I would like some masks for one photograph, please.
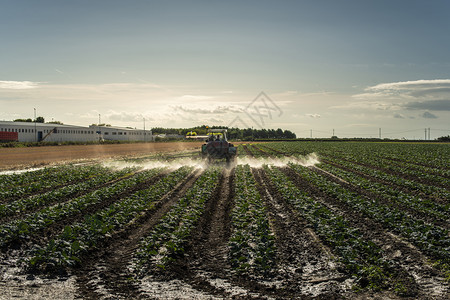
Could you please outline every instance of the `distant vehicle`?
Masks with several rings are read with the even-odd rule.
[[[237,152],[237,148],[232,144],[227,141],[227,129],[208,129],[208,138],[205,144],[202,145],[201,152],[202,158],[208,160],[209,164],[216,160],[225,159],[228,164],[234,163],[236,159]]]

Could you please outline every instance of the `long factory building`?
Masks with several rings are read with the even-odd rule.
[[[153,141],[152,131],[148,130],[126,128],[110,126],[101,126],[91,125],[88,127],[79,126],[44,123],[24,122],[0,121],[0,141],[36,142],[44,141],[47,142],[64,142],[68,141],[81,142],[86,142],[104,140],[131,141]]]

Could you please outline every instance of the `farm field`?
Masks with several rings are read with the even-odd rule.
[[[433,143],[300,142],[239,144],[237,163],[228,167],[223,161],[210,166],[200,159],[199,150],[149,154],[138,157],[83,163],[68,163],[26,172],[0,174],[0,299],[20,298],[87,299],[221,299],[225,298],[268,299],[449,299],[450,292],[450,145]]]

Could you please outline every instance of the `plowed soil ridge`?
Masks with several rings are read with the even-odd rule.
[[[145,212],[143,216],[136,222],[119,232],[117,232],[107,241],[103,247],[85,257],[80,268],[73,271],[76,277],[79,296],[83,298],[100,298],[102,293],[110,294],[112,298],[136,299],[143,296],[136,282],[132,280],[133,276],[128,270],[128,266],[143,237],[145,237],[148,233],[170,209],[186,192],[191,187],[201,174],[201,170],[197,170],[189,176],[161,199],[152,210]]]

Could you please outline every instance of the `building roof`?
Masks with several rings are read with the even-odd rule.
[[[75,128],[84,128],[88,129],[89,128],[84,126],[70,125],[62,124],[42,123],[36,123],[36,126],[48,127],[52,127],[52,128],[56,127]],[[35,126],[35,123],[33,122],[24,122],[4,121],[0,121],[0,124],[4,125],[8,125],[27,126]]]
[[[63,124],[41,123],[37,123],[36,122],[36,126],[45,127],[49,127],[53,128],[57,127],[60,128],[80,128],[91,129],[96,129],[100,128],[101,130],[108,129],[112,129],[124,131],[137,131],[135,130],[143,131],[143,129],[136,129],[123,127],[111,126],[99,126],[93,125],[85,126],[71,125]],[[24,122],[4,121],[0,121],[0,125],[6,125],[27,126],[34,127],[35,123],[33,122]],[[149,129],[144,130],[148,132],[152,131]]]

